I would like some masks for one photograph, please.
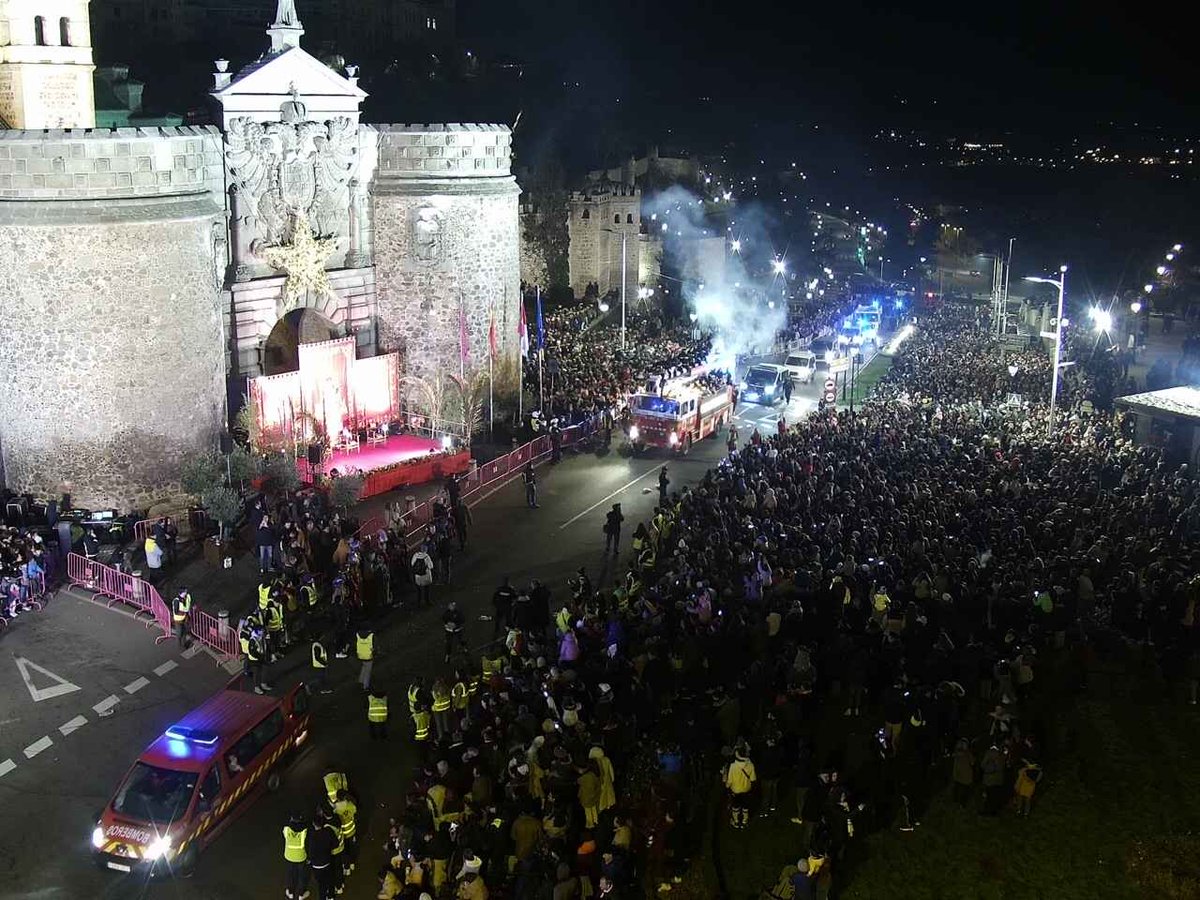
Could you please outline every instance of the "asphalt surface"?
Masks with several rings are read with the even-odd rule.
[[[504,574],[521,584],[537,576],[560,597],[570,576],[583,565],[596,586],[608,585],[625,570],[604,554],[603,521],[612,503],[621,502],[626,518],[621,565],[636,522],[649,518],[658,499],[656,474],[665,461],[674,491],[696,482],[726,453],[724,436],[696,444],[688,457],[628,454],[618,433],[610,450],[583,452],[539,469],[539,509],[527,509],[519,482],[499,488],[475,508],[467,549],[456,558],[450,586],[433,589],[434,609],[391,612],[377,623],[374,682],[387,688],[391,699],[390,739],[385,743],[368,741],[364,701],[356,681],[358,666],[354,660],[330,660],[332,694],[315,698],[313,738],[307,751],[286,771],[279,792],[261,796],[203,852],[192,878],[144,881],[94,867],[90,853],[90,835],[98,814],[139,752],[176,719],[224,685],[230,676],[203,653],[184,658],[175,642],[154,643],[153,632],[126,616],[62,592],[43,612],[20,616],[0,637],[0,800],[6,813],[0,820],[0,898],[28,900],[159,897],[187,900],[236,900],[283,896],[282,828],[293,812],[311,813],[321,798],[320,775],[334,760],[346,770],[359,801],[360,864],[347,883],[346,897],[373,897],[390,815],[399,811],[415,761],[404,694],[412,674],[435,675],[442,667],[441,611],[452,597],[465,609],[469,645],[480,648],[492,639],[491,594]],[[740,404],[735,418],[744,441],[754,427],[773,431],[781,413],[791,423],[815,407],[822,377],[798,388],[787,408]],[[307,647],[289,655],[267,674],[276,687],[306,673]],[[25,664],[26,682],[17,658],[30,661],[53,676]]]

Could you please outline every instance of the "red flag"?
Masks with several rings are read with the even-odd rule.
[[[524,358],[528,356],[529,348],[529,337],[523,298],[520,304],[520,314],[518,326],[518,332],[521,356]]]
[[[494,359],[498,356],[498,347],[496,325],[494,311],[494,305],[490,312],[489,332],[488,333],[489,349],[491,358]]]
[[[460,346],[460,351],[461,361],[464,369],[469,360],[469,342],[467,325],[465,313],[465,306],[460,303],[459,316]]]

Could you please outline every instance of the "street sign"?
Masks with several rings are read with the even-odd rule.
[[[825,403],[833,403],[836,399],[836,381],[833,379],[827,379],[824,385],[823,398]]]
[[[1053,340],[1057,338],[1057,333],[1053,331],[1040,331],[1040,337],[1044,339],[1048,339]]]
[[[832,375],[843,372],[848,372],[851,366],[851,356],[847,355],[839,358],[830,362],[829,369]]]

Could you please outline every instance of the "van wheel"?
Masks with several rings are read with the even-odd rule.
[[[272,770],[268,775],[265,782],[267,790],[270,792],[277,792],[281,784],[281,776],[278,770]]]

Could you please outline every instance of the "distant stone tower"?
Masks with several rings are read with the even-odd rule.
[[[89,0],[0,0],[0,118],[4,127],[21,129],[94,128],[93,61],[89,22]]]

